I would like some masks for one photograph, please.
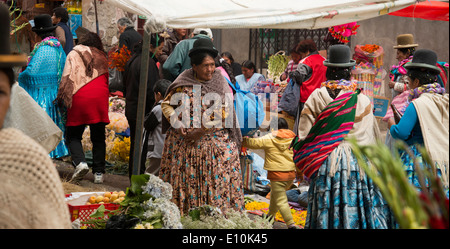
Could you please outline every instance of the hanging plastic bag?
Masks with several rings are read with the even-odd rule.
[[[234,96],[234,103],[236,114],[238,121],[241,130],[242,136],[248,136],[257,131],[263,122],[265,117],[265,113],[264,106],[262,102],[257,95],[254,94],[249,91],[245,91],[241,90],[239,85],[236,81],[236,86],[229,81],[229,80],[225,78],[229,84],[234,90],[236,92]]]

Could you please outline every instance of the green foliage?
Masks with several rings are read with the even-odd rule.
[[[105,206],[104,205],[100,205],[89,217],[91,217],[85,221],[83,221],[80,223],[91,229],[105,229],[105,228],[108,218],[109,215],[113,215],[119,211],[117,210],[106,210]]]
[[[19,11],[19,14],[14,19],[10,21],[10,25],[11,29],[10,35],[12,35],[29,24],[28,22],[23,23],[22,25],[18,26],[15,24],[16,20],[21,17],[22,13],[22,10],[14,7],[15,5],[14,1],[12,1],[11,4],[10,8],[9,6],[10,17],[12,17],[13,13],[17,11]]]
[[[280,76],[285,70],[289,62],[290,59],[291,58],[283,54],[278,53],[269,57],[268,62],[267,60],[269,75],[273,78],[274,82],[278,80]]]
[[[143,216],[144,211],[145,213],[144,207],[140,204],[149,200],[152,196],[148,194],[143,192],[142,186],[143,186],[148,182],[149,178],[149,174],[144,174],[140,175],[131,175],[131,185],[127,188],[126,193],[125,199],[120,203],[121,208],[125,210],[125,214],[132,216],[139,217]]]
[[[374,145],[361,146],[357,144],[355,139],[346,139],[351,143],[354,154],[358,160],[359,165],[379,189],[395,216],[397,222],[402,229],[423,228],[429,227],[430,216],[448,220],[448,210],[445,206],[445,194],[436,174],[436,168],[424,147],[417,147],[422,155],[426,167],[421,167],[417,162],[417,158],[414,159],[415,171],[418,176],[422,188],[420,194],[415,186],[410,183],[407,176],[401,159],[398,153],[392,154],[390,149],[384,144],[380,142]],[[401,141],[396,142],[396,148],[407,152],[412,159],[414,156],[407,145]],[[431,187],[429,191],[426,182],[430,182]]]

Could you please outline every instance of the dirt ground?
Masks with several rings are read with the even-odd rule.
[[[73,192],[86,192],[121,191],[126,191],[127,187],[129,187],[130,183],[128,176],[121,175],[107,174],[104,175],[104,180],[103,184],[94,184],[93,182],[94,178],[92,172],[89,172],[79,184],[75,184],[70,181],[74,170],[73,166],[69,163],[59,160],[52,160],[55,164],[61,178],[64,188],[65,194],[69,194]]]

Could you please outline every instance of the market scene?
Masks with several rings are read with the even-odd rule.
[[[409,0],[372,1],[355,0],[307,1],[279,0],[194,1],[84,0],[0,0],[0,228],[7,229],[388,229],[449,229],[449,1]]]

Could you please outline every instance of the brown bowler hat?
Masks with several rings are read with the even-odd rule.
[[[414,39],[412,34],[402,34],[397,36],[397,45],[393,47],[394,49],[405,48],[416,47],[420,45],[414,43]]]

